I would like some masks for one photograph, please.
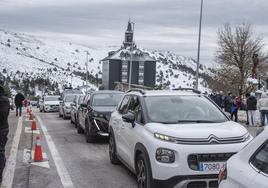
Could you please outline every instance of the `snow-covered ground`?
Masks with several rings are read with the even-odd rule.
[[[0,69],[1,73],[6,68],[7,74],[13,73],[13,75],[18,71],[25,74],[29,77],[38,77],[47,78],[58,83],[60,85],[72,83],[74,87],[83,85],[86,83],[78,76],[73,74],[72,71],[86,72],[86,61],[88,61],[88,67],[89,73],[95,77],[101,78],[102,65],[100,60],[107,56],[108,52],[116,50],[119,48],[114,46],[98,48],[91,48],[84,46],[62,41],[56,41],[49,38],[45,38],[28,35],[22,33],[18,33],[2,30],[0,30]],[[141,49],[147,52],[157,60],[157,77],[156,75],[157,84],[165,84],[169,85],[169,88],[186,87],[193,87],[195,79],[193,71],[196,69],[196,63],[190,58],[166,52]],[[201,91],[210,91],[205,81],[200,77],[199,83]],[[201,65],[200,73],[209,72],[206,66]],[[92,83],[91,88],[97,88]]]

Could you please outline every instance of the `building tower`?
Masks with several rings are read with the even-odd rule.
[[[127,30],[125,32],[125,39],[123,43],[124,47],[125,48],[134,46],[135,44],[133,40],[134,33],[131,22],[130,23],[130,19],[128,23]]]
[[[130,20],[129,19],[123,43],[120,49],[108,53],[108,56],[101,60],[102,64],[103,71],[102,78],[102,84],[105,89],[115,89],[115,86],[119,83],[127,86],[130,81],[133,86],[135,85],[151,87],[155,87],[156,63],[155,59],[145,52],[137,47],[133,39],[134,37],[134,29]],[[132,66],[130,67],[131,63],[132,61]],[[129,73],[131,69],[131,74]]]

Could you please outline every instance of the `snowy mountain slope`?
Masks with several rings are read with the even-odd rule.
[[[56,41],[49,38],[45,38],[37,37],[20,33],[16,33],[4,30],[0,30],[0,69],[1,73],[5,68],[6,74],[15,73],[19,71],[21,73],[29,73],[26,77],[35,78],[40,77],[47,78],[59,84],[60,85],[72,83],[74,87],[85,84],[83,78],[72,72],[77,72],[86,73],[86,68],[85,63],[88,58],[88,69],[90,74],[94,77],[101,78],[101,73],[102,67],[100,60],[107,56],[107,53],[118,49],[118,47],[91,48],[84,46],[61,41]],[[166,52],[147,50],[142,49],[145,51],[157,60],[157,74],[156,79],[158,85],[162,85],[170,88],[183,87],[193,87],[194,79],[194,72],[196,65],[192,59]],[[201,77],[200,82],[200,89],[203,91],[208,90],[205,82]],[[206,67],[201,65],[200,72],[204,74],[209,71]],[[91,88],[97,88],[92,83]],[[21,74],[17,74],[17,78],[21,76]],[[87,58],[86,51],[89,53]]]

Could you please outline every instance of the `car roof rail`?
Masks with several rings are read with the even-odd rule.
[[[172,90],[179,91],[191,91],[198,94],[201,94],[201,91],[198,90],[193,88],[176,88]]]
[[[137,88],[134,88],[127,90],[126,93],[133,92],[138,92],[144,95],[145,93],[146,92],[142,89]]]

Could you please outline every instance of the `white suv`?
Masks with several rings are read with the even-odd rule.
[[[268,186],[268,127],[242,150],[227,161],[227,168],[223,168],[220,173],[219,178],[220,184],[220,188],[267,188]]]
[[[138,188],[169,188],[173,187],[190,188],[214,188],[219,186],[217,181],[219,170],[225,165],[227,160],[245,146],[252,138],[246,129],[241,125],[230,120],[220,109],[216,104],[196,90],[190,89],[179,89],[182,91],[154,91],[132,90],[126,93],[116,111],[112,113],[109,125],[109,153],[111,163],[116,164],[120,161],[126,165],[130,170],[136,174],[138,183]]]

